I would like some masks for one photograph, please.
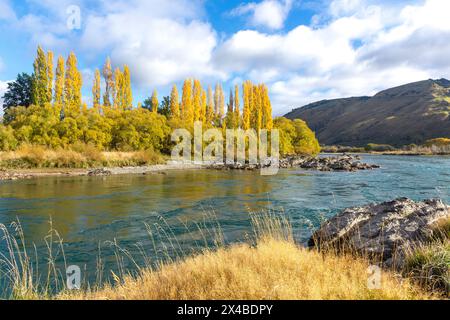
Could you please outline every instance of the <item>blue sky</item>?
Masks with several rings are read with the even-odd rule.
[[[0,95],[5,90],[6,84],[20,72],[32,72],[32,63],[38,43],[57,54],[65,55],[72,50],[77,54],[84,81],[83,99],[89,103],[92,77],[95,68],[101,68],[106,57],[110,55],[114,66],[130,65],[135,103],[143,100],[156,88],[161,96],[167,95],[173,83],[180,85],[185,77],[197,77],[205,85],[222,82],[226,89],[247,79],[266,83],[269,87],[275,114],[280,115],[305,104],[322,99],[373,94],[388,87],[430,78],[450,77],[450,24],[448,20],[450,0],[381,1],[371,0],[267,0],[249,1],[227,0],[51,0],[0,0]],[[68,28],[67,21],[73,21],[75,7],[80,13],[80,28]]]

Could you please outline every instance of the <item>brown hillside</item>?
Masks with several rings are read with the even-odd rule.
[[[284,116],[290,119],[301,118],[307,122],[311,129],[315,131],[321,144],[336,145],[362,146],[368,143],[387,144],[399,146],[413,143],[418,144],[422,143],[429,139],[440,137],[450,137],[450,81],[443,79],[438,80],[427,80],[404,85],[383,91],[372,97],[360,97],[321,101],[296,109]]]

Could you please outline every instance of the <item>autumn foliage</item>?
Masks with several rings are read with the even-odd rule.
[[[73,52],[65,59],[61,56],[57,57],[55,69],[53,53],[38,47],[37,54],[34,62],[30,97],[31,105],[9,107],[6,111],[0,130],[0,151],[16,150],[22,145],[39,145],[51,148],[66,148],[78,143],[82,143],[94,146],[100,150],[114,150],[131,151],[151,149],[163,153],[170,153],[170,135],[173,129],[182,128],[192,130],[195,121],[200,121],[205,128],[238,129],[254,129],[257,133],[262,129],[271,130],[275,127],[282,131],[282,154],[298,153],[317,154],[319,150],[317,140],[304,122],[293,122],[283,118],[274,122],[268,87],[264,84],[255,84],[250,81],[245,81],[241,88],[236,85],[230,89],[230,95],[226,97],[221,83],[216,83],[214,92],[211,86],[204,87],[199,79],[186,79],[181,88],[181,93],[175,84],[168,97],[159,98],[156,89],[143,104],[139,103],[137,107],[133,106],[133,98],[130,69],[127,65],[113,70],[111,59],[107,59],[103,67],[94,71],[92,86],[92,105],[88,106],[83,100],[82,92],[83,80],[76,56]]]

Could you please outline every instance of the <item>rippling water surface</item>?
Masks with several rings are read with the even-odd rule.
[[[49,229],[49,219],[64,241],[64,249],[68,263],[80,265],[88,274],[88,278],[92,279],[100,245],[106,269],[114,267],[115,263],[112,247],[105,242],[114,240],[137,256],[142,255],[135,244],[142,244],[144,250],[154,246],[145,226],[161,226],[165,231],[155,232],[157,251],[169,247],[177,247],[183,252],[200,245],[205,238],[210,238],[201,227],[207,213],[213,212],[224,233],[226,242],[242,241],[251,230],[248,212],[270,208],[278,212],[283,212],[291,219],[296,239],[302,243],[310,236],[311,226],[317,227],[322,219],[332,216],[343,208],[402,197],[409,197],[415,200],[440,197],[450,204],[450,157],[369,156],[364,154],[363,161],[381,165],[383,169],[350,173],[326,173],[292,170],[282,170],[276,176],[261,176],[256,172],[220,171],[201,170],[195,171],[170,171],[164,174],[94,177],[43,178],[10,182],[0,182],[0,223],[8,224],[16,219],[20,220],[30,249],[35,242],[39,255],[45,259],[45,250],[43,240]],[[169,242],[168,238],[177,238],[176,244]],[[155,255],[155,251],[147,250],[150,257]],[[206,218],[206,223],[211,226],[211,218]],[[0,250],[6,252],[2,241]]]

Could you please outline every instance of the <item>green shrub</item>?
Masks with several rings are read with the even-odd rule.
[[[425,142],[425,146],[431,147],[434,146],[441,147],[446,146],[450,146],[450,138],[435,138],[437,139],[432,139],[428,140]]]
[[[442,292],[447,295],[450,293],[450,242],[448,241],[443,243],[435,243],[424,246],[414,251],[411,255],[407,257],[404,273],[406,276],[413,279],[428,290],[432,292]]]
[[[0,125],[0,150],[7,151],[14,150],[18,147],[18,142],[14,135],[14,131],[10,126],[6,126]]]
[[[279,117],[274,120],[274,127],[280,131],[280,153],[283,155],[290,155],[295,154],[317,156],[320,152],[320,146],[318,141],[316,138],[314,133],[303,120],[297,119],[293,121],[283,117]]]
[[[369,143],[371,144],[367,144],[365,148],[366,151],[383,152],[395,151],[396,149],[396,148],[390,145],[383,144],[379,144]]]
[[[412,278],[429,291],[434,292],[440,292],[448,296],[450,293],[450,218],[440,222],[435,226],[432,234],[425,245],[415,249],[407,256],[404,271],[405,275]]]

